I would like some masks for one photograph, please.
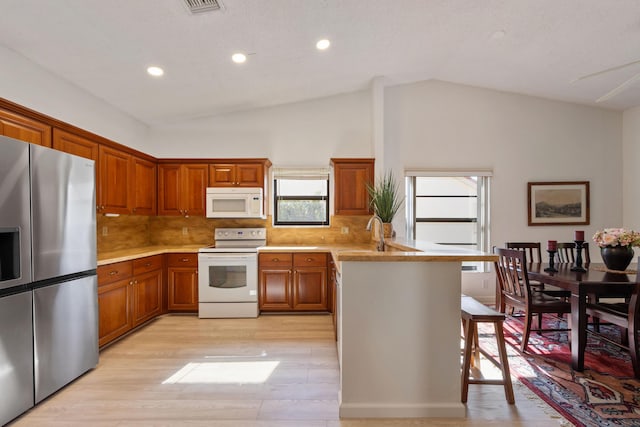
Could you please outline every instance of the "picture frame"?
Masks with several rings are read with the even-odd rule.
[[[589,225],[590,221],[589,194],[589,181],[570,181],[566,182],[528,182],[528,226],[563,225]]]

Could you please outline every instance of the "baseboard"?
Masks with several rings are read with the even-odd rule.
[[[340,418],[466,418],[466,406],[460,402],[447,403],[443,403],[417,404],[411,404],[391,403],[387,404],[375,403],[364,403],[340,404],[339,413]]]

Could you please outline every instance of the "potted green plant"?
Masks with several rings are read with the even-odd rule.
[[[405,197],[400,195],[398,185],[393,175],[392,171],[389,171],[373,185],[367,184],[367,188],[370,198],[370,204],[374,212],[382,221],[385,225],[384,237],[391,237],[392,233],[392,228],[391,223],[394,217],[402,205]]]

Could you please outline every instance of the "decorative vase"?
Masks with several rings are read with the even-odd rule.
[[[601,247],[601,256],[607,268],[611,270],[621,271],[625,271],[632,260],[634,256],[634,249],[630,246],[607,246],[605,247]]]
[[[393,237],[393,228],[392,223],[383,223],[383,234],[385,239]]]

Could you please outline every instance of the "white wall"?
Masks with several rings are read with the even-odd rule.
[[[160,158],[217,157],[268,157],[274,165],[317,165],[328,166],[330,157],[372,157],[371,95],[368,90],[325,98],[273,107],[194,120],[180,123],[153,127],[149,141],[148,152]]]
[[[640,228],[640,198],[635,184],[640,176],[640,107],[624,113],[619,112],[436,81],[428,81],[384,88],[384,92],[369,90],[269,108],[200,119],[148,129],[145,125],[65,80],[51,74],[24,58],[0,46],[0,96],[27,107],[158,157],[268,157],[275,165],[327,165],[330,157],[370,157],[374,155],[374,129],[380,129],[384,136],[381,158],[376,162],[402,176],[405,168],[492,168],[494,172],[491,209],[492,223],[492,244],[501,245],[507,240],[570,240],[574,229],[584,229],[588,237],[601,228],[621,225]],[[591,225],[528,227],[526,211],[526,182],[531,181],[549,181],[588,180],[591,184]],[[492,295],[492,278],[471,274],[462,279],[466,293]],[[400,235],[404,234],[404,220],[400,217],[394,224]],[[374,98],[384,104],[382,110],[374,104]],[[623,186],[622,167],[626,172]],[[384,123],[373,123],[383,117]]]
[[[69,82],[52,74],[25,58],[7,49],[0,45],[0,96],[11,101],[54,118],[74,125],[117,142],[142,151],[147,137],[147,126]]]
[[[386,164],[401,175],[404,168],[493,168],[491,210],[491,245],[503,245],[505,241],[571,241],[574,229],[584,229],[588,240],[597,229],[622,225],[622,113],[573,104],[435,81],[388,87],[385,94],[385,143],[396,155],[397,159],[391,164],[388,158]],[[590,181],[591,209],[591,223],[585,226],[527,226],[527,181]],[[463,289],[470,294],[492,296],[493,278],[472,274],[464,276]],[[401,229],[405,226],[402,220],[394,226]],[[590,252],[598,258],[595,248]]]
[[[623,226],[637,230],[640,230],[640,187],[638,184],[640,181],[640,106],[624,112],[623,131],[623,169],[624,173],[623,188]]]

